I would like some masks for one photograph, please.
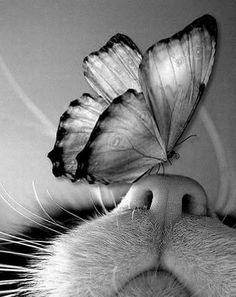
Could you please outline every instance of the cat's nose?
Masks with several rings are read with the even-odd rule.
[[[124,201],[128,208],[134,209],[139,208],[147,209],[150,213],[154,215],[157,220],[166,225],[174,221],[183,216],[183,214],[206,215],[207,213],[207,196],[202,186],[194,180],[186,177],[173,175],[152,175],[142,179],[136,183],[134,183],[126,195]]]

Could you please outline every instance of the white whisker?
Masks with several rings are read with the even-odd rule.
[[[115,209],[117,207],[117,205],[114,194],[112,190],[108,188],[109,193],[109,195],[110,193],[109,198],[110,196],[113,203]]]
[[[1,199],[11,208],[17,213],[19,214],[28,220],[29,220],[35,224],[53,232],[58,234],[62,234],[62,233],[49,227],[44,225],[29,217],[25,215],[19,211],[8,201],[4,198],[2,194],[0,194]],[[26,209],[18,203],[12,198],[16,203],[16,204],[20,206],[28,212],[30,213],[32,212]],[[32,213],[34,216],[38,217],[40,217],[36,215]]]
[[[15,297],[20,295],[15,295],[16,293],[19,294],[17,293],[29,292],[29,289],[28,288],[22,289],[24,288],[18,288],[16,289],[2,290],[1,289],[0,294],[8,294],[9,295],[5,295],[3,296],[5,297],[9,297],[13,296],[12,297],[14,296]],[[4,295],[2,295],[0,295],[2,296]]]
[[[98,209],[94,203],[93,207],[96,211],[96,213],[100,216],[102,216],[102,214]]]
[[[84,221],[82,222],[87,222],[86,220],[79,216],[69,211],[63,207],[57,202],[55,201],[49,191],[47,189],[47,193],[53,202],[62,210],[72,216],[78,219],[79,220]]]
[[[227,214],[225,214],[221,221],[222,225],[227,217]]]
[[[0,253],[7,254],[9,254],[18,256],[22,256],[27,258],[31,258],[38,259],[39,257],[40,256],[29,254],[23,253],[11,251],[5,250],[0,250]]]
[[[31,268],[28,268],[20,266],[13,265],[1,264],[0,265],[0,271],[10,271],[15,272],[13,271],[18,272],[18,271],[21,272],[31,272],[35,271]]]
[[[93,195],[93,191],[94,192],[96,193],[95,189],[94,188],[92,193],[92,191],[89,190],[90,197],[89,198],[92,202],[93,207],[96,211],[96,213],[100,216],[101,216],[104,214],[100,211],[99,211],[95,203],[93,197],[92,199]],[[102,208],[105,213],[106,213],[107,210],[106,209],[103,203],[104,202],[101,202],[99,198],[102,197],[100,187],[99,189],[99,194],[97,196],[101,205],[101,206],[104,206],[105,209],[103,209],[103,207]]]
[[[24,278],[25,279],[21,278],[20,278],[18,279],[14,279],[4,280],[0,280],[0,286],[9,285],[22,282],[23,281],[28,281],[28,279]],[[1,294],[1,290],[0,292]]]
[[[132,212],[131,217],[133,222],[134,219],[134,216],[136,209],[133,209]]]
[[[11,294],[4,295],[4,297],[17,297],[17,296],[14,292],[13,294],[9,293]],[[4,292],[10,292],[8,291],[0,291],[0,296],[2,296],[1,293]],[[12,290],[11,289],[11,291],[12,291]]]
[[[28,213],[41,220],[46,222],[50,224],[52,224],[52,222],[46,219],[41,216],[38,215],[31,211],[27,208],[25,207],[12,197],[7,191],[3,185],[4,184],[0,184],[3,190],[9,199],[15,203],[17,205],[23,209]],[[5,202],[6,200],[6,199],[2,197]],[[61,227],[63,226],[58,225]]]
[[[101,206],[105,214],[109,213],[108,212],[104,204],[102,199],[101,188],[98,186],[96,190],[97,190],[96,193],[97,191],[97,196]]]
[[[39,251],[44,251],[42,252],[46,253],[46,249],[45,248],[41,248],[38,246],[37,246],[30,244],[18,241],[10,240],[11,239],[2,238],[2,240],[7,241],[7,242],[23,246],[29,247]]]
[[[117,227],[119,227],[119,215],[116,211],[114,214],[115,214],[116,224]]]
[[[0,246],[2,247],[6,247],[7,249],[9,244],[10,246],[12,243],[13,242],[20,242],[22,243],[29,242],[35,245],[36,246],[45,247],[45,243],[48,243],[48,241],[43,241],[27,240],[18,240],[14,241],[10,242],[5,242],[7,241],[1,242],[1,239],[0,237]],[[3,241],[5,238],[2,239]],[[41,244],[38,243],[43,243]]]
[[[29,240],[25,239],[18,236],[13,235],[6,233],[2,231],[0,231],[0,234],[7,236],[11,238],[13,238],[19,240],[21,242],[29,242],[30,244],[34,243],[36,245],[40,247],[44,247],[46,245],[35,242],[37,241]],[[4,240],[4,238],[0,238],[2,240]]]
[[[40,207],[44,213],[49,219],[50,221],[47,220],[43,218],[44,221],[49,222],[52,224],[65,230],[68,230],[68,228],[62,225],[57,223],[46,211],[42,204],[43,203],[41,203],[36,190],[34,181],[32,181],[32,186],[35,198],[38,203]]]
[[[14,294],[8,294],[3,297],[16,297],[18,295]],[[3,292],[4,291],[0,291],[0,294]],[[6,292],[6,291],[5,290],[5,292]],[[0,296],[1,296],[2,295],[0,295]]]

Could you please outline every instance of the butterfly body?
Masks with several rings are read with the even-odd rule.
[[[90,182],[112,183],[117,182],[132,182],[162,163],[164,163],[175,155],[175,146],[185,130],[201,98],[212,69],[216,48],[217,27],[215,19],[208,14],[196,20],[181,31],[166,39],[161,40],[149,48],[143,56],[133,42],[126,36],[118,34],[111,38],[109,42],[98,51],[85,58],[83,66],[86,79],[98,94],[101,108],[93,119],[87,115],[86,107],[70,123],[70,118],[63,122],[67,129],[61,133],[59,125],[58,135],[62,135],[49,156],[53,162],[54,170],[65,167],[64,172],[60,169],[60,174],[69,176],[73,180],[85,179]],[[73,121],[77,122],[77,135],[71,132]],[[90,129],[84,129],[87,117],[89,119]],[[81,128],[85,135],[86,141],[81,141]],[[57,156],[59,146],[61,155]],[[78,149],[76,150],[77,143],[79,143]],[[82,127],[78,128],[80,123]]]

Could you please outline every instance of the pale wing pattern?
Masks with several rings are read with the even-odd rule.
[[[51,160],[53,164],[53,172],[55,176],[65,175],[73,180],[77,169],[77,164],[76,157],[79,152],[83,149],[86,144],[95,125],[101,113],[105,110],[108,105],[103,99],[102,97],[98,97],[94,98],[88,94],[83,94],[80,98],[75,100],[71,102],[67,111],[61,116],[57,133],[56,142],[52,151],[47,155]]]
[[[166,147],[166,151],[170,153],[186,127],[201,97],[206,84],[209,78],[213,64],[216,47],[217,26],[214,18],[206,14],[192,23],[180,32],[167,39],[161,41],[151,47],[144,56],[140,68],[140,81],[144,91],[146,100],[152,112],[154,118]]]
[[[94,98],[85,93],[80,99],[73,101],[70,105],[68,110],[61,117],[58,129],[56,142],[53,149],[48,155],[53,164],[53,171],[54,175],[59,176],[64,175],[73,180],[77,167],[76,156],[84,147],[87,142],[99,116],[113,99],[127,91],[128,88],[133,88],[140,92],[140,85],[138,79],[138,67],[141,60],[141,54],[136,46],[129,37],[121,34],[117,34],[111,38],[107,44],[98,51],[91,54],[84,59],[83,65],[85,77],[96,92],[104,97]]]
[[[155,124],[146,104],[142,93],[138,93],[133,90],[128,90],[125,94],[115,99],[99,118],[88,142],[83,151],[77,156],[78,168],[76,176],[77,179],[85,178],[90,182],[101,182],[105,183],[118,182],[132,182],[146,171],[159,163],[166,161],[166,152],[162,149],[163,145],[156,136]]]
[[[142,58],[140,51],[130,38],[120,33],[112,37],[99,51],[91,53],[90,55],[85,58],[83,63],[84,75],[88,82],[94,90],[108,102],[110,102],[115,98],[121,95],[129,89],[134,89],[138,92],[141,92],[138,75],[138,68]]]

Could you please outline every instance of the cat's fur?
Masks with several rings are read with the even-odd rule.
[[[163,296],[167,297],[202,296],[223,297],[236,296],[236,231],[224,225],[215,217],[206,216],[209,211],[204,190],[195,182],[187,178],[174,176],[156,177],[151,176],[144,179],[133,186],[117,208],[109,214],[97,218],[72,229],[65,234],[59,236],[40,254],[38,259],[32,261],[24,287],[26,296],[43,297],[85,297],[116,296],[129,297],[133,296],[142,297]],[[188,206],[182,211],[182,197],[187,197]]]

